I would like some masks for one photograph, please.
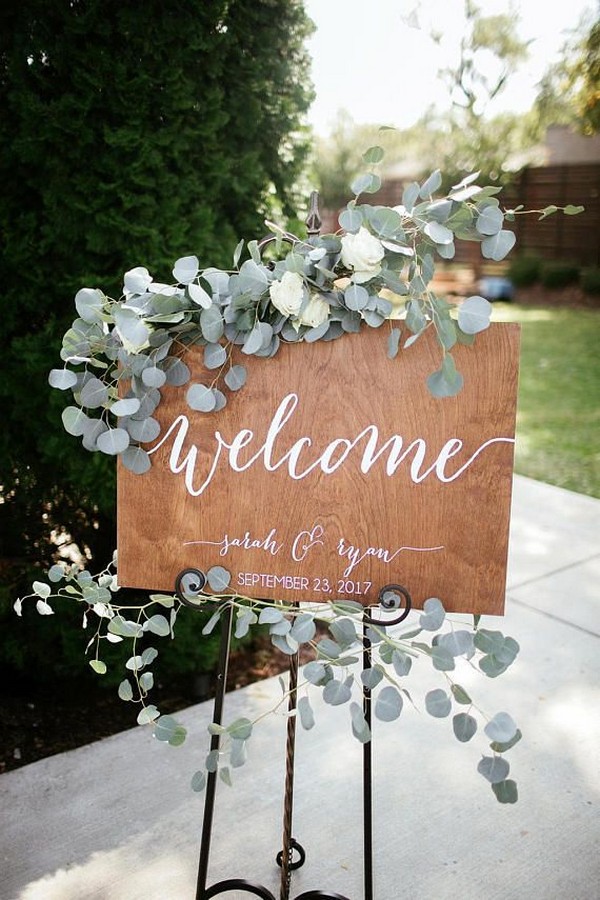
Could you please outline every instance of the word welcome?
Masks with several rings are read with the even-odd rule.
[[[360,455],[359,469],[366,476],[379,461],[384,462],[386,475],[392,477],[402,465],[407,465],[412,483],[419,484],[432,475],[444,484],[453,482],[461,476],[487,447],[499,443],[514,444],[514,438],[498,436],[486,440],[465,460],[453,471],[447,471],[450,461],[463,453],[463,441],[456,437],[449,438],[432,457],[425,438],[417,437],[406,446],[403,436],[395,434],[380,444],[379,428],[373,424],[366,425],[355,437],[337,437],[315,454],[312,437],[302,436],[290,446],[286,446],[284,432],[299,403],[297,393],[288,393],[280,403],[267,429],[264,439],[258,438],[259,446],[248,459],[241,460],[242,452],[257,440],[255,432],[244,427],[228,442],[218,430],[214,432],[215,445],[207,472],[197,472],[199,449],[195,444],[186,444],[190,425],[188,417],[182,414],[177,417],[157,444],[147,452],[154,453],[171,439],[173,441],[169,458],[169,468],[174,475],[183,472],[186,489],[191,496],[201,496],[214,479],[221,459],[235,472],[244,472],[258,464],[272,472],[285,467],[290,478],[299,482],[317,469],[330,476],[343,466],[354,451]]]

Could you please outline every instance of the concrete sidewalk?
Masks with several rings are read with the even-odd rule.
[[[490,681],[471,669],[461,681],[487,712],[508,711],[521,727],[525,738],[507,755],[521,794],[518,805],[500,806],[476,767],[484,742],[461,745],[452,737],[450,720],[437,720],[406,706],[399,722],[375,724],[375,899],[385,900],[596,900],[600,895],[600,599],[600,501],[518,477],[515,485],[506,619],[487,621],[521,643],[521,657],[503,678]],[[179,714],[190,735],[181,749],[155,743],[146,729],[138,728],[0,776],[0,899],[9,900],[190,900],[194,898],[203,796],[192,794],[188,781],[206,752],[206,727],[211,718],[212,704],[200,704]],[[298,734],[294,834],[308,852],[305,866],[293,875],[291,898],[309,889],[341,893],[352,900],[362,900],[361,749],[351,735],[347,708],[319,707],[315,700],[317,727]],[[263,884],[278,896],[279,871],[273,862],[280,843],[285,718],[269,716],[251,739],[248,765],[236,772],[233,790],[219,784],[209,882],[236,876]],[[227,695],[226,718],[266,711],[281,695],[276,678]],[[437,681],[424,664],[410,689],[417,700]],[[246,898],[249,894],[232,892],[218,896]]]

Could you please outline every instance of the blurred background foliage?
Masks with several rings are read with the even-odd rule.
[[[310,140],[303,118],[313,98],[305,40],[312,27],[299,0],[179,0],[166,4],[158,0],[6,0],[0,12],[0,211],[2,310],[0,337],[2,424],[0,431],[0,560],[3,590],[0,595],[1,663],[19,671],[35,656],[39,667],[65,675],[81,669],[82,632],[67,617],[55,616],[41,628],[25,614],[21,629],[14,630],[12,603],[58,552],[57,542],[74,543],[96,572],[110,560],[115,543],[115,463],[88,453],[63,433],[60,415],[65,400],[47,385],[48,370],[57,364],[62,335],[72,321],[73,297],[81,286],[99,287],[114,298],[120,296],[123,272],[137,265],[145,266],[160,280],[170,282],[173,261],[183,255],[196,253],[204,265],[230,266],[230,254],[240,238],[261,237],[265,218],[292,219],[298,206],[297,185],[306,163]],[[199,660],[198,641],[182,640],[176,667],[210,665],[213,659]],[[184,616],[179,630],[199,629]]]

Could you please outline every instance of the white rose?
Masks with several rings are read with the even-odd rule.
[[[304,325],[312,327],[316,327],[328,320],[330,309],[329,305],[318,293],[313,293],[310,298],[309,302],[298,318],[297,320],[300,325]]]
[[[276,281],[271,284],[269,291],[272,303],[276,309],[286,316],[290,316],[297,315],[299,311],[304,298],[304,283],[302,278],[298,273],[290,272],[285,272],[280,281]]]
[[[384,255],[384,249],[380,241],[376,238],[365,228],[361,226],[357,234],[347,234],[342,237],[342,261],[345,266],[354,270],[353,281],[359,283],[367,281],[381,272],[380,262]]]

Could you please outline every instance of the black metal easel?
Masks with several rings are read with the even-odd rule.
[[[296,716],[290,715],[287,720],[282,848],[277,854],[276,861],[281,870],[279,900],[290,900],[292,872],[304,864],[306,856],[303,846],[292,836],[293,812]],[[206,900],[236,889],[266,900],[277,900],[273,893],[264,886],[240,878],[226,879],[207,887],[209,861],[217,780],[217,771],[208,772],[201,838],[196,900]],[[397,610],[403,599],[405,607],[393,618],[381,619],[375,618],[371,608],[365,608],[362,621],[362,658],[363,672],[371,668],[371,640],[369,629],[373,626],[387,626],[400,624],[411,610],[411,599],[407,590],[399,584],[387,584],[379,592],[379,606],[386,611]],[[364,900],[373,900],[373,839],[372,738],[363,745],[363,852]],[[221,618],[221,637],[214,708],[213,723],[222,725],[233,617],[233,606],[225,601]],[[205,574],[197,569],[185,569],[176,578],[175,589],[183,604],[198,609],[198,602],[193,598],[201,592],[206,582]],[[298,672],[298,653],[290,657],[289,678],[289,712],[296,709]],[[341,894],[311,889],[292,900],[350,900]],[[363,715],[372,735],[371,690],[363,684]],[[210,749],[219,751],[220,734],[212,734]]]
[[[293,814],[296,715],[289,715],[287,720],[285,785],[284,794],[282,849],[276,856],[276,861],[281,870],[279,900],[290,900],[292,872],[304,864],[306,857],[305,848],[292,836]],[[272,892],[263,886],[241,879],[227,879],[207,887],[208,870],[217,779],[217,771],[208,772],[201,840],[196,900],[209,900],[227,891],[240,890],[264,900],[277,900]],[[364,900],[373,900],[372,739],[363,745],[363,842]],[[363,672],[371,667],[369,627],[374,626],[388,626],[398,624],[406,618],[411,608],[411,599],[406,588],[397,584],[388,584],[381,588],[379,595],[379,606],[386,611],[398,609],[403,599],[405,608],[394,618],[379,620],[365,608],[362,622]],[[226,687],[233,615],[233,607],[226,603],[221,620],[221,637],[213,722],[221,726]],[[206,582],[205,574],[197,569],[185,569],[177,576],[175,589],[183,604],[199,608],[192,596],[201,592]],[[308,242],[319,235],[322,222],[318,208],[319,192],[313,191],[310,196],[308,216],[306,220]],[[299,659],[297,654],[290,657],[289,676],[289,712],[293,713],[296,707]],[[341,894],[311,889],[292,900],[350,900]],[[371,690],[363,685],[363,715],[372,735]],[[219,750],[220,734],[212,734],[210,750]],[[258,243],[261,248],[278,238],[270,234]],[[297,239],[286,232],[281,239],[293,244]]]

